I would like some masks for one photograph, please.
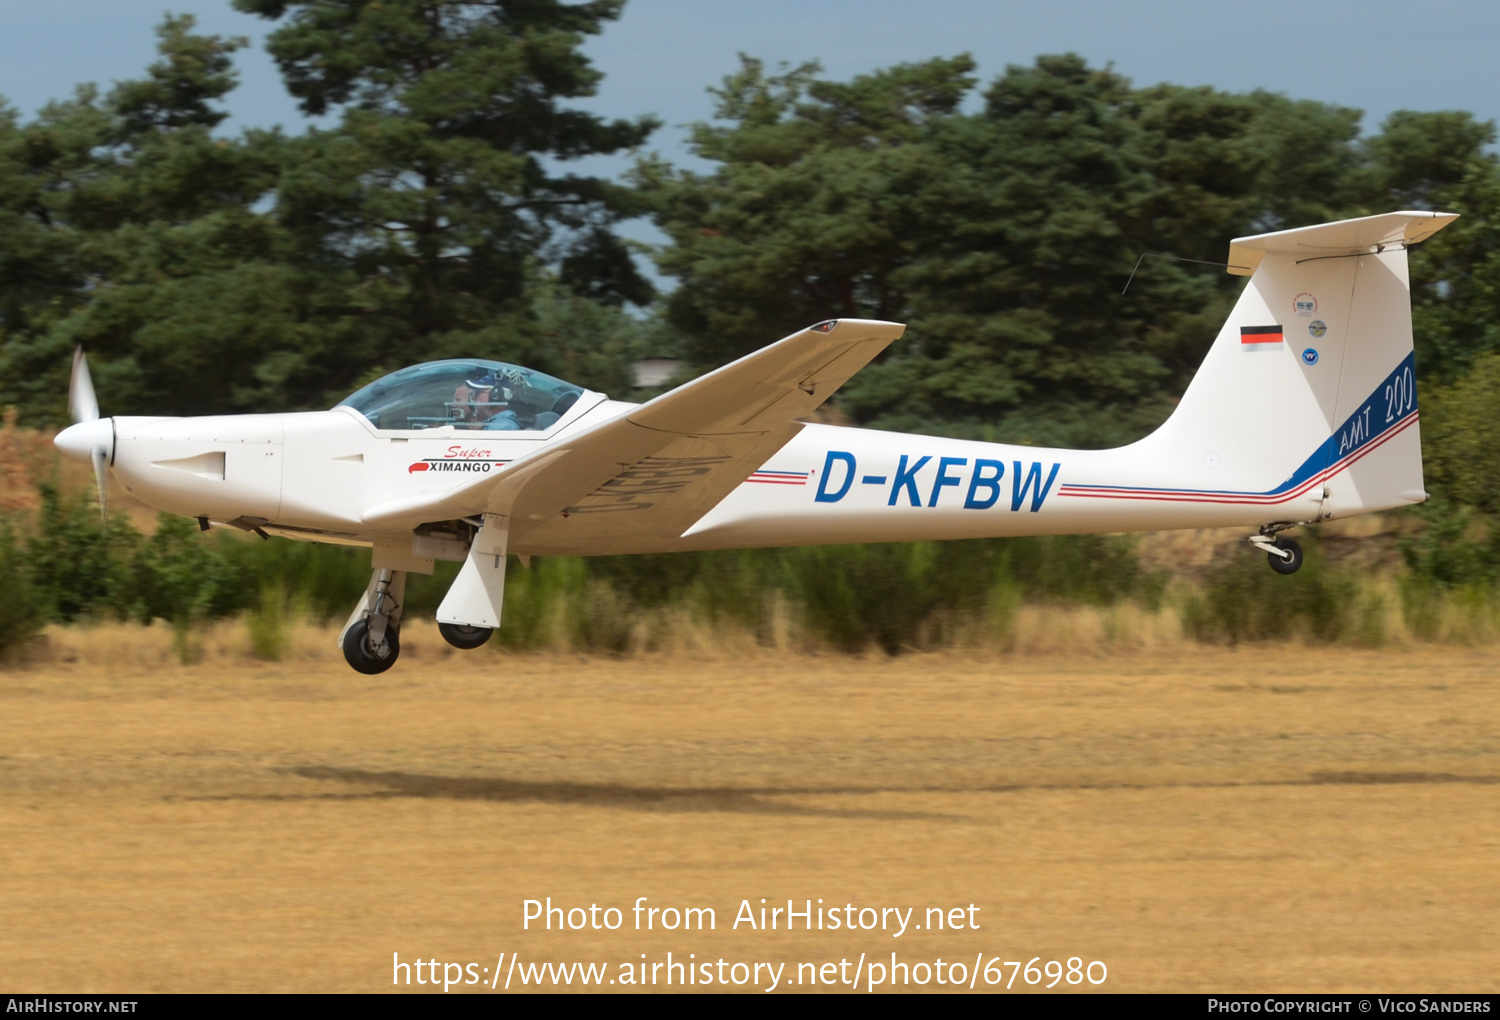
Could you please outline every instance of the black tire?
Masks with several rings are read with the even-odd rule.
[[[1268,561],[1272,569],[1279,574],[1288,575],[1298,572],[1303,562],[1303,552],[1301,546],[1295,539],[1284,538],[1274,541],[1277,548],[1290,551],[1291,557],[1285,560],[1273,553],[1267,553]]]
[[[343,637],[341,647],[347,662],[354,669],[362,674],[371,675],[382,673],[393,666],[399,656],[399,630],[391,626],[386,627],[384,647],[377,652],[369,647],[369,621],[366,617],[352,625]]]
[[[438,628],[441,635],[451,646],[463,650],[470,650],[478,648],[488,642],[493,633],[493,628],[489,628],[445,623],[439,623]]]

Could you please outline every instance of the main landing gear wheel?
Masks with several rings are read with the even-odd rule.
[[[443,623],[439,623],[438,628],[442,637],[453,647],[464,650],[471,650],[483,646],[493,634],[493,628]]]
[[[1268,561],[1272,569],[1279,574],[1286,575],[1292,574],[1299,570],[1303,562],[1303,552],[1301,546],[1296,540],[1288,538],[1281,538],[1274,542],[1276,548],[1290,553],[1289,558],[1284,558],[1275,552],[1267,552]]]
[[[382,673],[394,665],[399,655],[399,629],[388,625],[385,631],[384,639],[379,648],[372,648],[369,635],[370,621],[367,617],[354,623],[343,636],[342,650],[348,664],[358,672],[369,675]]]

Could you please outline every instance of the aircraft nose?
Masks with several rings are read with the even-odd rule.
[[[113,420],[109,418],[101,418],[75,424],[63,430],[54,439],[55,446],[66,456],[88,462],[96,451],[102,452],[106,458],[112,456],[114,440]]]

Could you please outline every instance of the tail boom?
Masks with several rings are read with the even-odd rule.
[[[1424,494],[1406,250],[1457,218],[1447,213],[1399,212],[1237,239],[1231,243],[1231,272],[1251,278],[1173,415],[1155,433],[1134,444],[1107,452],[1040,449],[809,425],[758,472],[684,534],[680,549],[1234,526],[1269,527],[1348,516],[1422,502]],[[1004,485],[1009,496],[991,498]]]

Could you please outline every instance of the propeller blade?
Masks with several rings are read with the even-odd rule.
[[[69,389],[69,408],[75,422],[93,421],[99,418],[98,403],[81,344],[75,351]]]
[[[90,459],[97,488],[102,523],[107,530],[108,518],[108,463],[112,452],[113,432],[110,421],[100,422],[96,395],[82,346],[75,349],[69,388],[69,410],[76,424],[62,433],[54,441],[64,452],[78,456],[86,454]],[[111,426],[107,432],[101,432],[101,426]],[[90,425],[98,421],[98,426]]]
[[[108,515],[108,481],[107,464],[108,452],[102,448],[96,446],[91,452],[91,458],[94,475],[96,482],[102,522],[107,529]]]

